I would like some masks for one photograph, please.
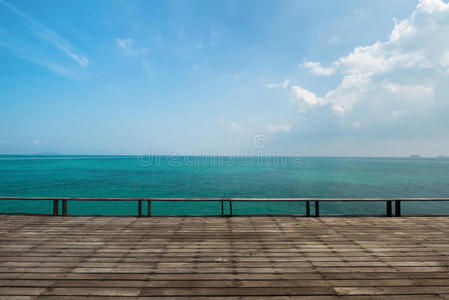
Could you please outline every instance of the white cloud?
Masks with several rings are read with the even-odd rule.
[[[240,124],[239,124],[235,122],[231,122],[230,127],[231,129],[235,130],[240,128],[241,127]]]
[[[115,41],[118,46],[122,49],[125,50],[129,50],[134,42],[133,39],[130,38],[126,39],[115,38]]]
[[[324,76],[328,76],[332,75],[335,71],[335,69],[333,68],[328,68],[322,67],[320,63],[319,62],[305,61],[304,62],[301,66],[308,69],[314,74]]]
[[[287,88],[290,82],[290,81],[288,78],[283,81],[285,82],[279,83],[274,83],[266,84],[266,87],[269,88]]]
[[[267,127],[268,131],[272,133],[281,132],[289,132],[291,128],[291,126],[287,125],[274,125],[268,124]]]
[[[328,39],[328,44],[338,44],[340,41],[340,37],[337,35],[335,35]]]
[[[298,86],[294,86],[290,88],[294,93],[296,97],[295,101],[300,103],[300,104],[304,103],[310,106],[322,104],[325,104],[324,99],[317,97],[314,93],[309,91],[305,89],[303,89]]]
[[[406,114],[408,112],[405,110],[392,110],[391,112],[392,118],[396,119],[397,118],[401,117],[401,116]]]
[[[238,80],[244,75],[240,73],[225,73],[224,76],[226,78],[235,79],[233,80]]]
[[[385,41],[378,41],[370,45],[357,47],[350,53],[334,61],[329,68],[323,68],[319,62],[304,61],[302,66],[309,69],[312,73],[327,76],[337,72],[342,76],[340,84],[322,97],[317,96],[314,92],[298,86],[292,86],[293,102],[298,105],[301,117],[289,132],[308,132],[313,136],[314,132],[339,135],[357,133],[412,136],[432,134],[436,131],[449,133],[449,121],[447,116],[449,112],[449,4],[439,0],[421,0],[409,18],[395,22],[390,35]]]
[[[419,85],[401,85],[394,83],[388,82],[390,83],[384,83],[385,88],[390,92],[393,94],[402,94],[410,98],[411,97],[419,97],[421,100],[425,97],[433,97],[433,93],[434,91],[433,87],[429,86]]]
[[[395,26],[390,36],[390,40],[393,41],[398,41],[402,38],[406,37],[411,38],[415,33],[416,35],[416,29],[415,27],[409,19],[402,20],[399,24],[395,18],[394,19]]]
[[[446,52],[442,54],[441,59],[441,66],[444,67],[449,67],[449,50],[447,51]]]
[[[444,3],[443,1],[439,0],[420,0],[418,5],[417,7],[418,9],[431,14],[432,13],[445,11],[449,10],[449,3]]]
[[[307,112],[308,109],[315,106],[326,106],[332,109],[335,113],[340,113],[344,112],[344,108],[340,105],[332,104],[323,98],[316,96],[314,93],[302,88],[298,86],[292,86],[291,89],[294,95],[294,98],[292,98],[292,102],[298,104],[298,110],[303,113]]]
[[[148,48],[136,48],[134,39],[130,38],[123,39],[119,38],[115,38],[114,40],[116,44],[121,50],[125,55],[131,56],[135,56],[146,53],[148,52]]]
[[[361,122],[359,121],[353,121],[351,125],[353,126],[351,127],[358,128],[361,126]]]
[[[233,121],[231,122],[227,121],[223,119],[219,119],[217,122],[219,126],[220,126],[229,130],[233,130],[233,131],[237,130],[241,128],[241,125],[238,123]]]
[[[200,42],[195,45],[197,49],[198,48],[203,48],[204,46],[204,44]]]
[[[11,28],[11,32],[3,29],[0,33],[0,46],[9,49],[17,56],[40,65],[69,78],[76,77],[76,67],[83,69],[87,68],[89,64],[88,58],[82,54],[80,50],[75,49],[71,42],[52,29],[49,28],[21,11],[14,6],[3,0],[0,0],[0,4],[7,8],[6,12],[12,12],[11,18],[21,18],[18,27]],[[5,24],[6,27],[10,24]],[[59,56],[58,51],[53,50],[59,50]]]

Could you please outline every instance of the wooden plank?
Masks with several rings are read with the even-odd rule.
[[[262,288],[258,287],[254,288],[245,288],[242,287],[238,288],[167,288],[163,289],[159,288],[144,288],[141,296],[188,296],[192,297],[201,296],[254,296],[271,296],[294,295],[298,295],[302,296],[309,295],[335,295],[336,293],[331,287],[306,287],[284,288],[286,287],[278,288]],[[446,290],[443,287],[442,290]]]
[[[332,299],[338,295],[339,299],[424,299],[436,297],[441,299],[449,295],[449,217],[362,218],[345,218],[247,217],[220,218],[194,217],[154,217],[150,218],[90,217],[9,216],[0,215],[0,298],[77,299],[89,296],[95,299],[131,299],[135,298],[168,299],[173,297],[244,299],[296,299]]]

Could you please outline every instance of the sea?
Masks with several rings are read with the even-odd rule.
[[[0,196],[73,197],[131,197],[242,198],[302,198],[413,197],[449,197],[449,159],[429,158],[346,158],[324,157],[228,157],[206,156],[28,156],[0,155]],[[86,202],[70,201],[68,205],[68,215],[137,215],[137,202]],[[152,202],[152,215],[221,215],[221,204],[218,202]],[[232,207],[234,215],[295,214],[305,214],[305,204],[301,202],[233,202]],[[385,215],[385,202],[333,202],[320,204],[320,215]],[[25,213],[52,214],[52,201],[24,201],[0,200],[0,213]],[[402,214],[407,215],[449,215],[449,202],[402,202]],[[229,204],[225,203],[225,213],[229,214]],[[146,202],[142,210],[146,211]]]

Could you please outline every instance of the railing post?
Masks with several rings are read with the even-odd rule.
[[[67,200],[62,200],[62,216],[67,216]]]
[[[395,200],[395,215],[396,217],[400,217],[401,215],[401,201],[399,200]]]
[[[319,217],[320,213],[319,215],[319,201],[317,200],[315,200],[315,217]]]
[[[310,217],[310,202],[308,199],[306,202],[306,216],[309,217]]]
[[[142,215],[142,200],[138,200],[138,217],[141,217]]]
[[[148,202],[148,217],[152,216],[151,215],[151,200],[146,201]]]
[[[221,215],[223,218],[224,214],[224,202],[225,201],[221,200]]]
[[[58,216],[59,212],[59,200],[53,200],[53,214],[54,216]]]
[[[232,200],[229,200],[229,203],[230,207],[229,205],[230,209],[230,216],[232,216],[233,215],[232,210]]]
[[[392,202],[391,200],[387,200],[386,203],[386,216],[388,217],[392,217]]]

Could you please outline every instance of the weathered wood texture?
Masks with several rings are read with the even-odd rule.
[[[148,218],[126,217],[64,217],[0,215],[0,299],[84,299],[88,297],[95,299],[170,299],[178,297],[185,299],[284,299],[449,299],[449,217],[355,218],[237,217],[232,218],[206,217],[158,217]]]

